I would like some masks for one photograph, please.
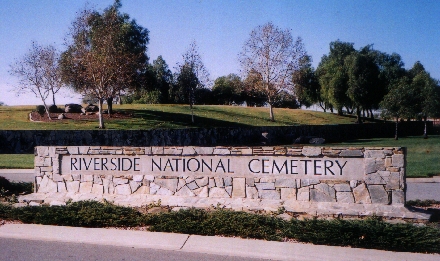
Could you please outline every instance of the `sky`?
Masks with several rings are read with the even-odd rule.
[[[253,29],[270,21],[282,29],[290,29],[293,37],[301,37],[308,54],[312,56],[314,68],[318,65],[323,55],[328,54],[330,42],[338,40],[354,43],[356,50],[371,43],[375,49],[383,52],[400,54],[408,70],[418,60],[433,77],[440,80],[440,0],[320,0],[272,0],[131,0],[122,0],[122,12],[126,13],[140,25],[149,30],[150,41],[148,47],[148,54],[151,63],[161,54],[172,71],[182,59],[182,55],[194,40],[197,44],[204,63],[210,74],[210,78],[213,82],[217,77],[240,72],[238,56]],[[34,40],[42,45],[53,45],[61,51],[65,50],[64,44],[69,28],[77,13],[87,5],[101,12],[113,3],[113,0],[0,0],[0,101],[8,105],[33,105],[42,104],[41,100],[33,94],[16,95],[13,90],[17,83],[17,79],[9,74],[10,66],[15,60],[24,56]],[[79,96],[66,89],[57,96],[57,104],[80,102]]]

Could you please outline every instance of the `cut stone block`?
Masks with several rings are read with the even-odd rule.
[[[165,179],[156,178],[154,182],[156,184],[162,187],[166,188],[171,191],[174,192],[177,190],[178,180],[177,178]]]
[[[360,150],[344,150],[338,155],[341,157],[360,157],[364,156],[363,152]]]
[[[317,156],[321,155],[321,148],[319,147],[304,147],[302,150],[302,154],[306,156]]]
[[[205,186],[205,187],[200,188],[193,190],[194,194],[199,197],[206,198],[209,196],[209,188]]]
[[[150,187],[148,186],[142,186],[138,188],[133,194],[149,194],[150,192]]]
[[[405,204],[405,192],[402,190],[393,190],[392,193],[392,204],[395,205],[401,205]]]
[[[270,199],[275,200],[280,199],[280,193],[276,190],[260,190],[262,191],[258,191],[259,197],[259,198],[264,199]]]
[[[299,201],[310,201],[310,188],[308,187],[304,187],[299,189],[298,188],[297,199]]]
[[[232,187],[233,187],[232,192],[232,197],[235,198],[245,198],[246,196],[246,182],[245,178],[233,178],[233,182]]]
[[[402,154],[396,154],[392,156],[392,165],[395,167],[403,167],[405,166],[404,155]]]
[[[92,189],[93,183],[92,181],[87,181],[89,182],[82,182],[80,183],[80,187],[79,192],[82,193],[91,193]]]
[[[93,194],[99,194],[99,195],[104,193],[104,186],[99,184],[93,184],[92,191]]]
[[[132,192],[129,184],[120,184],[122,185],[117,185],[115,188],[115,193],[119,195],[130,195]]]
[[[365,153],[365,157],[368,158],[385,158],[385,155],[383,150],[366,150]]]
[[[387,183],[385,181],[379,173],[372,173],[367,175],[366,174],[365,183],[368,185],[383,185]]]
[[[384,159],[370,158],[366,158],[364,159],[365,167],[365,174],[368,174],[373,173],[379,171],[383,171],[385,170]]]
[[[368,187],[369,193],[370,191],[371,202],[375,204],[389,204],[389,197],[387,192],[385,191],[384,186],[380,185],[369,185]]]
[[[338,203],[354,203],[354,200],[353,193],[349,192],[336,192],[336,199]]]
[[[275,184],[271,182],[272,183],[255,183],[255,185],[258,190],[258,191],[267,190],[274,190],[275,188]]]
[[[275,183],[275,187],[278,188],[296,188],[296,180],[294,179],[276,179]]]
[[[68,181],[66,182],[67,192],[71,192],[76,193],[79,191],[80,182],[78,181]]]
[[[258,192],[256,188],[254,187],[246,187],[246,197],[252,199],[257,199],[258,197]]]
[[[61,193],[67,192],[66,184],[63,182],[57,182],[57,191]]]
[[[335,191],[338,192],[351,192],[351,186],[349,184],[345,183],[340,183],[342,184],[335,184],[334,187]]]
[[[197,185],[200,187],[202,187],[207,186],[209,182],[209,178],[207,177],[203,177],[205,178],[200,178],[195,180]]]
[[[196,195],[186,186],[184,186],[173,195],[177,196],[190,197],[192,197]]]
[[[296,189],[294,188],[282,188],[280,189],[281,191],[281,198],[282,200],[291,199],[295,199],[296,201]]]
[[[209,189],[209,197],[212,198],[227,198],[231,197],[229,195],[224,188],[214,187]]]
[[[223,178],[219,177],[214,177],[214,179],[216,187],[224,188],[225,187],[224,183]]]
[[[353,194],[355,199],[355,203],[362,204],[371,204],[371,200],[370,195],[364,183],[361,183],[361,184],[354,188],[353,190]]]

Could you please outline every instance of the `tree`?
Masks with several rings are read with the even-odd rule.
[[[242,104],[244,100],[243,99],[244,86],[239,76],[235,74],[228,74],[230,75],[218,77],[215,81],[212,89],[213,95],[217,104],[231,105],[234,104]]]
[[[348,76],[345,64],[345,58],[357,51],[353,47],[354,43],[342,42],[338,40],[330,43],[330,51],[329,55],[324,55],[321,60],[316,72],[321,86],[321,96],[324,102],[329,104],[333,107],[337,109],[339,115],[342,115],[342,110],[345,106],[349,112],[352,107],[352,103],[347,94],[349,77]]]
[[[48,118],[51,119],[46,100],[51,93],[53,96],[53,104],[55,104],[55,95],[62,86],[61,78],[58,65],[59,55],[58,51],[52,45],[42,46],[33,41],[30,50],[22,58],[18,59],[14,63],[10,65],[10,74],[19,78],[19,83],[15,88],[16,94],[31,92],[41,99],[45,108]]]
[[[104,10],[102,14],[96,11],[86,10],[79,13],[70,30],[71,41],[67,43],[68,48],[62,55],[63,79],[76,91],[84,95],[94,97],[98,100],[99,108],[99,128],[105,128],[103,118],[103,101],[106,100],[111,114],[111,105],[113,98],[128,89],[136,87],[147,70],[148,57],[146,55],[149,31],[139,25],[126,14],[120,13],[121,4],[119,0],[115,0],[114,4]]]
[[[246,103],[246,106],[250,107],[257,106],[255,107],[260,107],[264,106],[267,102],[267,97],[264,91],[262,81],[261,75],[255,72],[251,71],[246,77],[243,82],[244,86],[244,99]]]
[[[301,61],[300,69],[296,71],[292,74],[292,80],[294,87],[295,93],[299,103],[304,106],[309,107],[317,102],[321,108],[325,111],[326,109],[325,105],[324,105],[320,95],[320,91],[321,87],[318,80],[315,72],[311,64],[312,60],[310,56],[306,55]]]
[[[270,120],[274,122],[273,105],[278,94],[282,91],[293,92],[292,73],[300,68],[300,61],[306,54],[301,38],[293,39],[290,30],[282,30],[270,22],[264,25],[256,27],[250,34],[249,38],[245,43],[242,51],[239,56],[244,75],[255,74],[260,78],[262,84],[255,87],[265,94],[269,106],[270,116]]]
[[[439,105],[440,99],[437,94],[438,85],[438,81],[432,78],[429,73],[425,71],[422,65],[418,62],[417,62],[409,72],[409,76],[413,76],[411,85],[414,97],[413,98],[414,101],[412,105],[414,107],[413,111],[415,116],[421,116],[425,124],[423,137],[427,138],[427,117],[433,117],[437,114]]]
[[[170,100],[170,90],[172,86],[173,76],[170,69],[169,69],[167,64],[163,58],[161,57],[163,56],[157,56],[159,57],[155,60],[154,60],[152,65],[151,66],[151,70],[153,74],[154,78],[154,89],[159,91],[160,95],[159,99],[160,103],[168,103]]]
[[[183,63],[178,65],[177,71],[178,71],[177,75],[175,76],[176,82],[174,94],[176,98],[175,99],[182,102],[190,104],[191,114],[191,120],[194,124],[194,115],[193,106],[195,103],[196,95],[195,97],[196,90],[205,88],[209,83],[209,74],[202,61],[201,55],[199,53],[197,45],[195,41],[190,44],[190,46],[188,49],[183,55]]]
[[[348,77],[348,85],[347,94],[356,110],[357,118],[357,123],[362,123],[361,116],[361,109],[370,110],[382,99],[383,95],[380,94],[378,89],[379,85],[379,70],[373,57],[369,55],[368,51],[362,51],[360,52],[354,52],[345,59],[345,64]]]
[[[384,96],[384,98],[380,104],[382,110],[381,114],[385,119],[390,118],[394,118],[396,123],[395,135],[395,139],[398,140],[398,127],[399,119],[407,117],[413,114],[411,107],[413,95],[413,91],[411,85],[411,80],[407,77],[402,77],[399,81],[394,83],[391,87],[390,91]]]

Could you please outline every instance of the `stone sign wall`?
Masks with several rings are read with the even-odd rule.
[[[72,146],[70,147],[36,147],[35,168],[35,193],[28,197],[29,202],[38,198],[40,202],[51,204],[63,204],[69,200],[105,200],[119,204],[133,206],[141,206],[160,201],[162,205],[173,207],[204,207],[217,206],[242,210],[264,210],[275,211],[280,208],[299,213],[320,214],[402,216],[405,200],[405,173],[406,165],[404,148],[292,147],[106,147]]]

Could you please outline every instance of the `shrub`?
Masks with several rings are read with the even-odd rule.
[[[33,192],[33,185],[32,183],[18,182],[11,182],[5,178],[1,176],[0,177],[0,196],[6,196],[22,194],[28,194]]]
[[[36,112],[37,112],[41,115],[43,115],[46,111],[45,107],[43,106],[45,105],[37,105],[36,108]]]
[[[60,111],[58,107],[55,105],[51,105],[48,109],[50,113],[58,113]]]

